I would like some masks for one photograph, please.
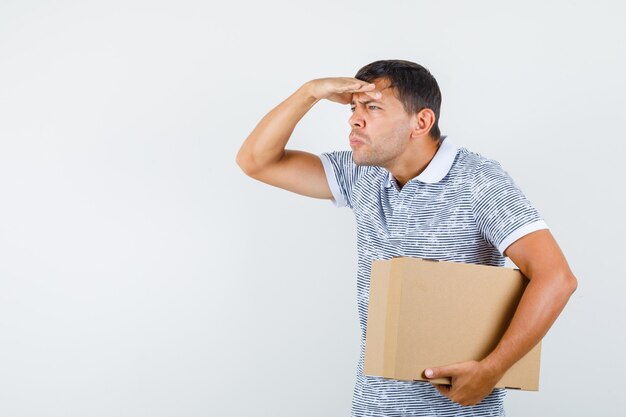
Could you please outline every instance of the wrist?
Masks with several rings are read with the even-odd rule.
[[[479,362],[484,371],[496,382],[501,379],[508,368],[497,357],[491,354]]]
[[[301,86],[298,91],[306,101],[312,105],[316,103],[316,102],[320,100],[316,95],[313,81],[308,81]]]

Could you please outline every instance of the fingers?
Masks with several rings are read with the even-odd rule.
[[[363,92],[368,92],[372,91],[376,88],[375,84],[369,83],[351,83],[353,84],[346,85],[338,88],[339,92],[348,92],[352,93]]]
[[[480,370],[480,363],[476,361],[467,361],[445,366],[426,368],[423,375],[430,379],[449,377],[452,385],[448,386],[431,382],[442,395],[459,404],[464,406],[477,404],[492,391],[497,380],[492,380],[490,374],[486,374]]]
[[[460,365],[456,364],[445,366],[428,368],[424,371],[424,375],[428,378],[453,377],[457,375],[460,370]]]
[[[382,93],[380,91],[376,91],[376,85],[372,83],[366,84],[356,84],[356,83],[346,87],[348,88],[342,92],[355,94],[356,93],[363,93],[369,96],[374,99],[379,99],[382,97]]]
[[[371,91],[375,89],[376,87],[376,85],[372,83],[368,83],[364,84],[359,84],[359,88],[358,89],[362,92]]]
[[[325,78],[313,80],[307,83],[306,87],[311,95],[317,99],[326,99],[344,104],[350,103],[353,94],[361,93],[366,94],[374,99],[378,99],[382,98],[382,94],[376,90],[376,85],[371,83],[354,78],[338,77],[336,78]]]
[[[357,92],[361,92],[366,94],[374,99],[379,99],[383,96],[381,92],[376,90],[376,85],[372,83],[368,83],[370,84],[365,84],[360,87]]]
[[[428,378],[451,377],[452,376],[447,368],[449,367],[432,367],[434,368],[429,368],[424,371],[425,376]]]
[[[382,93],[378,91],[374,91],[370,92],[365,92],[366,94],[374,99],[380,99],[382,97]]]

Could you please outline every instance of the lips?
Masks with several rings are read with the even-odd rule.
[[[365,140],[362,138],[353,134],[349,135],[350,145],[354,145],[363,144],[365,143]]]

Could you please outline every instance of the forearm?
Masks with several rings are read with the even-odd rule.
[[[574,278],[569,271],[551,275],[547,274],[533,277],[527,286],[508,329],[495,349],[481,362],[497,374],[501,375],[533,348],[545,335],[565,306],[575,288],[575,278]]]
[[[509,327],[494,351],[481,361],[468,361],[435,368],[429,368],[424,371],[427,378],[449,377],[452,381],[452,386],[436,385],[439,392],[453,401],[465,406],[477,404],[488,395],[507,370],[533,348],[543,337],[564,307],[575,288],[577,282],[570,271],[569,275],[557,273],[533,276],[524,293]]]
[[[287,143],[296,125],[318,100],[310,94],[307,82],[295,92],[266,115],[258,124],[242,145],[237,156],[237,162],[245,171],[253,171],[279,161],[282,157]]]

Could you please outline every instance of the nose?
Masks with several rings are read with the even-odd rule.
[[[358,106],[357,106],[352,113],[352,114],[348,121],[351,127],[364,128],[365,126],[365,120],[363,117],[362,112],[359,108]]]

